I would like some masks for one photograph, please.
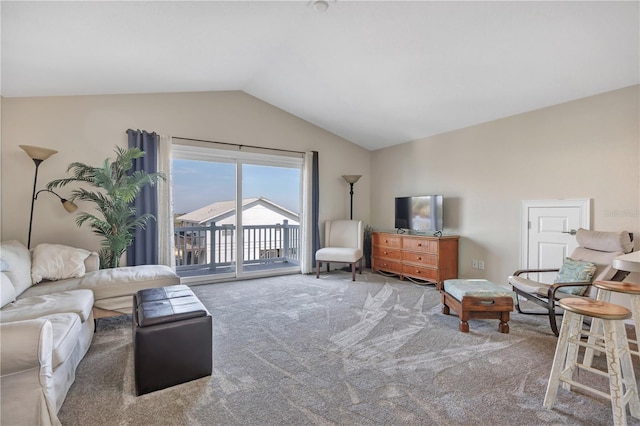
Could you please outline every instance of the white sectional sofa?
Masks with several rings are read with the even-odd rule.
[[[57,414],[75,377],[76,368],[90,347],[95,327],[94,318],[131,313],[134,293],[142,289],[179,284],[180,279],[171,268],[159,265],[138,266],[99,270],[97,254],[79,249],[52,245],[47,246],[48,257],[44,263],[44,270],[60,269],[67,278],[34,283],[42,278],[42,256],[37,257],[39,246],[31,252],[18,241],[0,243],[1,286],[0,291],[0,363],[1,425],[59,425]]]

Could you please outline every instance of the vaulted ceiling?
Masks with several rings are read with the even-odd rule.
[[[57,2],[1,1],[1,94],[8,97],[241,90],[366,148],[372,150],[640,83],[640,3],[636,1],[437,2],[425,1],[330,1],[327,12],[317,12],[307,1],[259,1]]]

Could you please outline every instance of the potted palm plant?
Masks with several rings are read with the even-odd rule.
[[[136,217],[132,203],[146,184],[154,185],[159,179],[165,179],[161,173],[147,173],[143,171],[128,172],[133,166],[134,160],[145,155],[144,151],[137,148],[124,149],[120,147],[115,147],[116,157],[113,161],[107,157],[99,168],[78,162],[71,163],[67,170],[73,172],[71,177],[53,180],[47,184],[47,189],[55,189],[71,183],[77,183],[89,185],[92,189],[79,188],[72,191],[70,197],[71,202],[78,200],[94,203],[100,215],[84,212],[77,215],[76,222],[78,227],[82,226],[85,222],[89,223],[94,233],[102,237],[100,254],[100,268],[113,268],[119,266],[121,256],[132,242],[136,227],[144,228],[149,220],[156,218],[152,215],[146,214]]]

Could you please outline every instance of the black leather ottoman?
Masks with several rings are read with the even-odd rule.
[[[213,362],[212,349],[212,317],[190,288],[184,285],[171,286],[138,291],[133,300],[133,316],[134,366],[135,373],[136,393],[140,395],[211,375]]]

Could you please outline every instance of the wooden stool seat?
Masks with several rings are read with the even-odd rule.
[[[628,424],[626,410],[628,405],[632,417],[640,418],[640,401],[632,362],[624,327],[624,320],[631,318],[631,311],[624,307],[604,301],[585,298],[563,298],[558,303],[565,311],[543,405],[547,408],[551,408],[555,405],[560,382],[566,391],[574,387],[611,400],[613,424],[619,426]],[[577,381],[581,369],[609,378],[609,394]],[[585,354],[590,350],[603,350],[606,354],[608,371],[604,372],[593,368],[584,354],[583,361],[579,362],[580,347],[586,348]],[[603,342],[603,346],[597,346],[591,343],[592,333],[583,330],[583,320],[585,316],[593,317],[593,322],[599,321],[604,331],[599,337]],[[585,342],[582,337],[589,334],[589,341]]]
[[[570,311],[582,315],[597,318],[611,320],[623,320],[631,318],[631,311],[624,307],[603,301],[585,298],[564,298],[559,301],[558,305],[567,311]]]
[[[608,291],[630,294],[640,294],[640,284],[626,282],[610,281],[596,281],[592,284],[596,287]]]

